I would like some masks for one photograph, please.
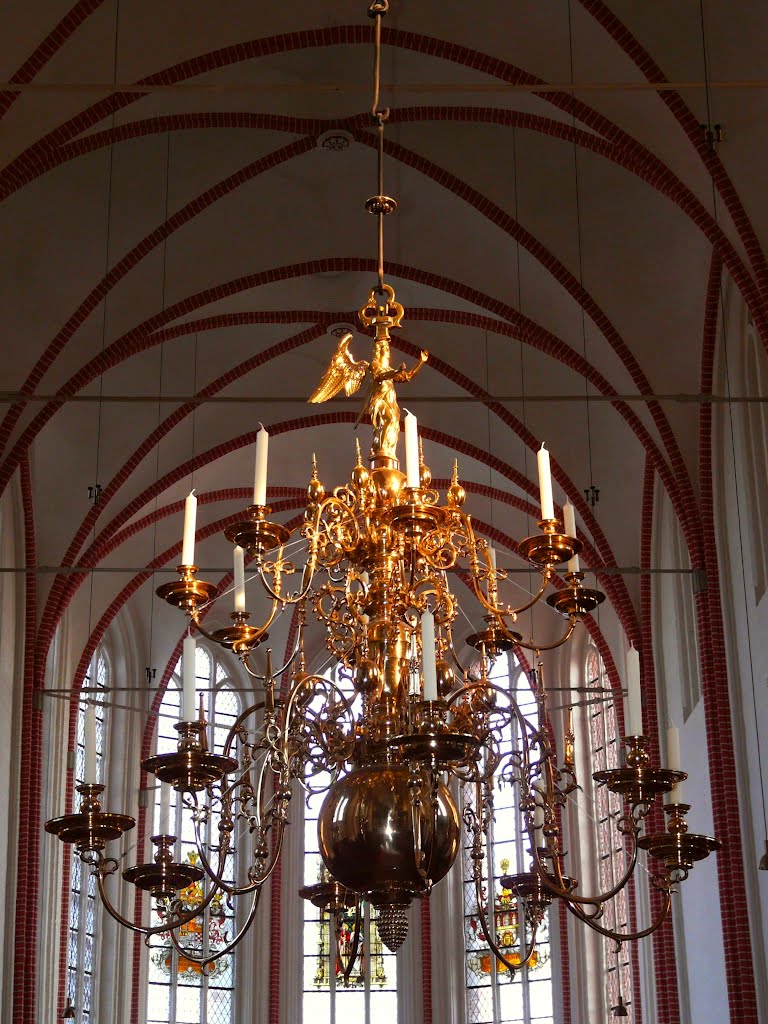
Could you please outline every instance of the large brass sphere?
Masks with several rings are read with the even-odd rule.
[[[355,769],[335,784],[326,797],[318,819],[319,850],[332,876],[345,886],[364,895],[376,906],[408,905],[413,897],[425,892],[426,886],[416,867],[412,803],[408,769],[401,766],[374,765]],[[438,789],[436,828],[433,824],[428,782],[425,775],[421,810],[422,849],[427,858],[425,868],[431,881],[436,882],[446,874],[453,864],[459,849],[460,823],[458,811],[449,790],[441,783]]]

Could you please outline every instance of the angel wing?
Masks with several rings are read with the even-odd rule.
[[[353,335],[348,332],[341,338],[336,351],[320,383],[309,399],[309,403],[321,403],[329,400],[339,393],[343,387],[347,396],[354,394],[360,387],[369,365],[367,361],[356,361],[348,351]]]

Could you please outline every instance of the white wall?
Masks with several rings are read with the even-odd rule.
[[[752,950],[761,1019],[768,1019],[768,984],[765,967],[768,944],[768,873],[758,871],[758,863],[765,849],[765,813],[762,790],[768,783],[768,598],[764,595],[756,605],[757,559],[765,559],[765,532],[768,525],[768,466],[765,461],[768,421],[764,407],[735,404],[717,407],[713,419],[713,453],[715,488],[715,511],[735,753],[738,785],[734,797],[738,800]],[[716,380],[721,393],[767,398],[766,353],[757,341],[761,377],[749,371],[748,349],[755,341],[742,302],[730,284],[726,291],[725,326],[721,332]],[[761,451],[754,445],[754,415],[762,415],[764,436]],[[747,429],[749,416],[753,418],[751,431]]]
[[[23,686],[24,620],[24,577],[22,573],[4,572],[0,576],[0,706],[4,710],[0,716],[0,892],[11,893],[15,892],[16,876],[18,821],[18,762],[13,753],[19,748],[16,740],[21,734],[21,705]],[[18,568],[24,565],[22,506],[17,474],[0,499],[0,563],[3,567]],[[14,933],[16,906],[14,899],[6,899],[3,922],[0,932],[0,963],[3,969],[0,984],[0,1014],[3,1020],[12,1020]]]

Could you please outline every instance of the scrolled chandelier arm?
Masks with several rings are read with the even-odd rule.
[[[620,932],[601,925],[592,917],[584,912],[583,908],[575,904],[572,900],[566,901],[566,907],[574,916],[595,931],[619,944],[638,941],[651,935],[665,922],[671,912],[672,898],[671,891],[665,886],[657,886],[663,895],[661,906],[648,926],[643,929],[634,931]]]
[[[519,940],[517,957],[513,960],[509,958],[512,951],[507,947],[500,946],[491,931],[487,913],[483,907],[484,895],[482,872],[482,860],[474,862],[473,873],[477,911],[477,916],[484,939],[493,953],[498,963],[502,964],[513,976],[519,969],[527,967],[532,963],[537,951],[537,936],[542,918],[536,911],[530,898],[523,900],[524,920],[525,925],[532,918],[539,918],[532,920],[530,929],[523,927],[518,929]]]
[[[359,445],[349,478],[327,493],[313,458],[303,522],[293,530],[274,520],[266,498],[268,431],[257,432],[254,501],[224,533],[235,549],[232,624],[215,630],[202,625],[203,615],[224,595],[199,576],[194,557],[195,503],[188,498],[179,578],[157,589],[158,596],[187,615],[191,631],[235,653],[251,678],[264,682],[264,693],[237,717],[220,749],[209,750],[207,724],[195,704],[193,639],[184,655],[184,698],[176,748],[147,757],[141,767],[182,796],[182,811],[193,816],[197,863],[175,861],[176,836],[154,835],[155,859],[123,871],[123,878],[154,898],[162,924],[144,927],[124,919],[109,899],[104,880],[118,868],[102,851],[136,824],[131,817],[101,810],[102,785],[82,784],[80,810],[46,822],[47,830],[72,846],[96,876],[100,898],[116,921],[148,938],[165,932],[182,955],[204,965],[232,951],[253,922],[261,894],[281,855],[293,790],[324,797],[318,818],[318,844],[324,866],[322,879],[300,892],[340,927],[341,916],[356,907],[353,944],[341,976],[346,983],[361,947],[362,902],[374,906],[379,937],[394,952],[406,937],[408,905],[427,895],[452,867],[460,850],[462,824],[469,834],[481,931],[493,954],[511,973],[534,959],[538,931],[552,902],[558,898],[585,924],[620,943],[652,933],[669,913],[671,894],[697,861],[719,848],[718,840],[687,832],[687,805],[672,799],[666,832],[643,834],[651,804],[686,778],[684,771],[652,767],[641,725],[624,738],[627,764],[595,773],[594,777],[627,805],[616,827],[629,848],[620,879],[603,894],[578,895],[560,846],[559,814],[577,787],[572,718],[569,712],[562,765],[551,732],[539,654],[563,646],[605,595],[584,585],[574,521],[565,505],[563,527],[555,515],[547,451],[538,454],[542,507],[538,533],[517,543],[517,553],[540,573],[540,580],[519,609],[502,601],[499,591],[506,578],[490,545],[475,532],[456,464],[445,495],[435,489],[420,446],[416,417],[401,411],[395,386],[411,382],[428,362],[426,350],[411,366],[391,362],[391,332],[399,328],[405,312],[384,276],[383,221],[398,205],[383,193],[383,139],[388,110],[380,108],[381,22],[389,4],[375,0],[368,10],[375,23],[373,117],[379,140],[376,194],[365,204],[378,223],[378,280],[358,313],[363,330],[373,336],[370,359],[356,359],[350,351],[353,335],[345,333],[309,402],[318,403],[368,387],[360,415],[370,421],[373,437],[366,465]],[[519,902],[519,961],[500,948],[482,901],[482,874],[494,810],[494,789],[501,782],[517,789],[531,856],[530,870],[500,877],[507,899]],[[660,863],[652,882],[665,896],[657,918],[642,932],[621,934],[601,924],[605,904],[623,889],[636,869],[640,848]],[[236,936],[200,955],[184,945],[183,926],[210,913],[215,901],[252,897]],[[537,652],[536,712],[525,714],[515,694],[493,680],[494,662],[517,645]],[[454,644],[460,604],[451,587],[452,573],[461,572],[483,615],[483,625],[467,639],[473,659],[465,665]],[[284,666],[274,672],[269,648],[263,673],[254,659],[275,622],[289,610],[298,620],[296,646]],[[544,598],[566,620],[562,635],[547,644],[512,629],[520,613],[540,603]],[[313,619],[336,666],[337,681],[308,672],[304,637]],[[245,558],[257,567],[252,580],[269,607],[260,625],[252,626],[246,606]],[[236,850],[241,880],[227,880],[226,862]],[[185,908],[184,891],[202,885],[195,907]],[[568,562],[562,586],[550,593],[558,568]],[[405,472],[397,457],[404,427]],[[461,786],[467,796],[460,811],[455,793]]]
[[[215,952],[199,955],[181,942],[176,928],[171,929],[169,933],[170,939],[176,951],[186,959],[206,967],[227,955],[231,955],[250,930],[258,910],[263,889],[259,887],[254,891],[250,906],[242,925],[232,939],[222,945]]]
[[[177,900],[172,898],[180,889],[201,879],[204,872],[189,864],[173,864],[171,849],[177,837],[152,837],[158,847],[158,854],[168,856],[165,865],[161,865],[157,854],[154,863],[157,869],[155,890],[158,907],[166,907],[168,915],[161,925],[140,925],[123,916],[117,909],[108,894],[105,883],[106,879],[117,872],[120,864],[113,858],[106,857],[99,851],[85,851],[79,855],[83,862],[91,867],[91,872],[96,881],[99,897],[106,911],[117,923],[135,933],[144,935],[147,943],[154,936],[177,930],[197,919],[218,894],[215,887],[211,887],[203,902],[193,910],[183,912]],[[146,874],[151,865],[142,865],[123,872],[124,877],[142,889],[146,888],[146,877],[139,877],[140,870]],[[179,872],[179,868],[188,870],[184,876]],[[156,840],[171,840],[159,844]]]

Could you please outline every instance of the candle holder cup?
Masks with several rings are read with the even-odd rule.
[[[227,774],[234,772],[238,767],[238,761],[234,758],[216,754],[206,749],[205,740],[205,723],[198,721],[177,723],[175,727],[180,735],[177,751],[173,751],[154,755],[142,761],[142,769],[154,775],[159,779],[171,785],[174,790],[181,793],[198,792],[219,781]]]
[[[200,867],[190,863],[174,862],[173,849],[177,839],[174,835],[159,834],[151,837],[151,841],[157,849],[152,862],[134,866],[123,871],[123,878],[143,891],[148,891],[155,899],[170,899],[179,891],[201,880],[206,872]]]
[[[568,586],[547,597],[547,603],[566,618],[574,617],[579,619],[595,610],[605,599],[605,595],[600,591],[582,586],[585,573],[580,571],[566,573],[565,578]]]
[[[518,542],[517,547],[522,558],[538,566],[552,566],[568,561],[582,550],[582,545],[580,541],[561,532],[561,525],[558,519],[548,519],[539,521],[541,533]]]
[[[205,605],[214,600],[219,590],[215,585],[196,578],[198,567],[191,564],[178,566],[177,571],[181,579],[164,584],[157,588],[156,592],[158,596],[172,606],[192,614],[196,613]]]
[[[65,843],[75,845],[78,854],[103,850],[109,841],[118,838],[135,826],[135,819],[130,816],[102,811],[99,798],[105,787],[99,784],[84,783],[77,786],[77,791],[82,797],[79,811],[52,819],[46,822],[45,829]]]
[[[665,805],[664,810],[668,817],[667,831],[638,838],[638,845],[654,858],[662,861],[671,881],[679,882],[684,880],[696,862],[704,859],[721,847],[721,842],[716,838],[688,832],[688,826],[685,817],[691,806],[684,803],[673,803]]]
[[[251,505],[244,511],[244,519],[228,527],[224,532],[225,537],[232,543],[241,547],[260,564],[267,552],[286,543],[290,536],[290,531],[280,523],[271,522],[268,518],[273,509],[267,505]]]
[[[622,741],[627,748],[626,765],[618,768],[604,770],[593,773],[593,779],[600,784],[605,784],[610,791],[620,795],[631,804],[649,804],[659,795],[672,790],[674,786],[687,778],[687,773],[663,768],[650,767],[650,756],[647,750],[647,737],[640,735],[622,736]]]

